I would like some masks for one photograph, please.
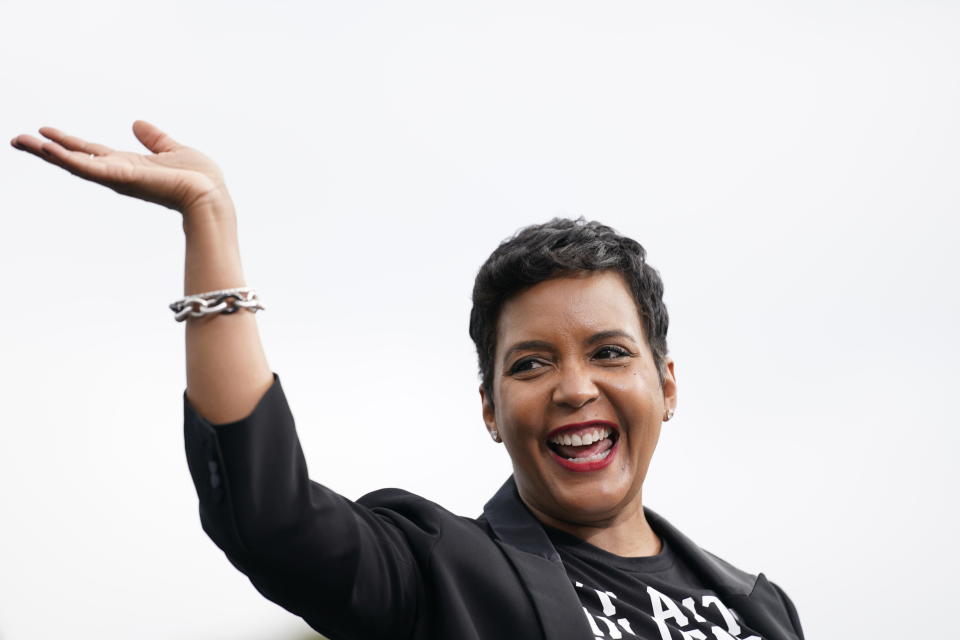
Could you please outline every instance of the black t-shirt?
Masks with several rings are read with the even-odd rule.
[[[561,530],[543,525],[561,558],[568,576],[574,585],[595,638],[659,640],[763,640],[761,636],[747,627],[737,613],[722,603],[715,592],[707,588],[665,541],[659,554],[647,557],[622,557],[603,550]]]

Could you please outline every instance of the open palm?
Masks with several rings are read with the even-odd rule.
[[[89,142],[66,134],[52,127],[41,127],[38,132],[50,140],[44,141],[22,133],[10,142],[15,148],[29,152],[80,177],[106,186],[119,193],[159,204],[182,212],[204,201],[228,197],[223,175],[215,163],[203,153],[177,142],[151,123],[138,119],[133,124],[134,135],[152,154],[116,151],[104,145]]]

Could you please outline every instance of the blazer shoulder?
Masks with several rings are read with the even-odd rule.
[[[485,536],[489,535],[476,519],[455,514],[434,501],[404,489],[390,487],[376,490],[363,495],[356,502],[384,516],[406,520],[416,524],[422,529],[430,529],[438,534],[452,529],[474,531]]]
[[[675,552],[680,553],[706,583],[730,593],[746,595],[753,591],[759,576],[743,570],[697,544],[664,517],[651,509],[644,507],[647,518],[654,530],[672,545]]]
[[[751,573],[738,567],[708,550],[700,547],[700,549],[711,561],[734,581],[741,584],[754,586],[757,581],[759,574]]]
[[[457,517],[438,504],[410,491],[394,487],[388,487],[372,491],[360,497],[356,502],[372,509],[388,509],[403,513],[416,514],[445,514],[451,517]]]
[[[796,633],[800,640],[804,640],[804,634],[803,630],[796,607],[790,598],[782,588],[777,584],[771,581],[770,584],[774,589],[780,598],[787,612]]]

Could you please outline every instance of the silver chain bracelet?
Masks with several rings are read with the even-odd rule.
[[[241,308],[245,308],[254,313],[265,308],[260,302],[255,291],[249,287],[241,287],[188,295],[170,304],[169,308],[174,311],[176,321],[180,322],[185,320],[189,317],[199,317],[216,313],[233,314]]]

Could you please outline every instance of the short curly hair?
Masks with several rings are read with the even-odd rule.
[[[473,290],[469,332],[477,350],[480,376],[487,396],[493,406],[493,375],[498,319],[503,306],[507,300],[524,290],[546,280],[577,272],[611,270],[622,274],[634,297],[661,384],[664,380],[669,318],[663,299],[663,284],[658,272],[646,262],[646,250],[639,243],[596,221],[587,221],[582,216],[576,219],[555,218],[545,223],[527,226],[502,242],[479,269]]]

